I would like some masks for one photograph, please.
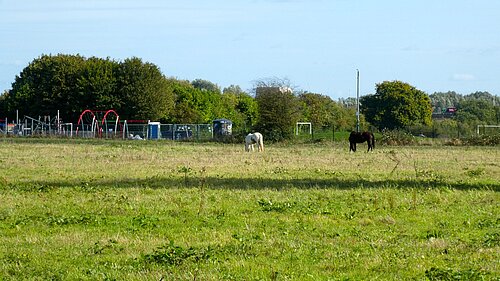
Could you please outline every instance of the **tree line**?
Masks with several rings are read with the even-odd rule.
[[[148,120],[179,124],[210,123],[215,119],[224,118],[232,120],[234,129],[243,133],[258,130],[268,135],[270,139],[279,140],[291,138],[297,121],[311,122],[316,131],[321,129],[352,130],[356,127],[356,100],[352,98],[333,100],[328,96],[296,89],[288,79],[270,78],[254,80],[254,88],[247,93],[235,84],[222,89],[216,84],[199,78],[193,81],[182,80],[164,75],[158,66],[136,57],[118,61],[109,58],[85,57],[78,55],[59,54],[55,55],[43,55],[35,59],[16,76],[11,89],[0,96],[0,117],[13,118],[17,109],[20,115],[35,117],[49,115],[59,111],[65,122],[75,123],[84,109],[101,110],[115,109],[121,119]],[[376,85],[375,93],[361,97],[361,128],[371,127],[378,130],[404,128],[410,126],[431,126],[433,112],[452,106],[458,108],[455,122],[486,121],[497,125],[500,114],[498,110],[498,98],[486,92],[479,92],[464,97],[453,92],[428,94],[402,81],[385,81]]]
[[[456,120],[460,122],[483,122],[489,124],[500,124],[500,97],[491,94],[487,92],[478,91],[467,95],[462,95],[450,90],[449,92],[437,92],[430,95],[430,97],[433,107],[435,113],[440,113],[446,111],[447,108],[456,108]]]
[[[296,121],[309,121],[319,128],[336,124],[339,130],[353,127],[355,121],[353,109],[344,107],[327,96],[308,92],[293,92],[286,96],[275,96],[275,103],[271,103],[270,95],[256,95],[256,88],[280,84],[285,81],[278,79],[262,79],[255,82],[255,88],[248,93],[235,84],[222,89],[217,85],[207,80],[197,79],[193,81],[181,80],[164,75],[158,66],[136,57],[118,61],[109,58],[85,57],[78,55],[57,54],[59,55],[43,55],[35,59],[16,76],[11,89],[0,96],[0,109],[2,117],[14,118],[15,112],[32,117],[51,115],[58,111],[65,122],[76,123],[81,112],[86,109],[99,110],[115,109],[123,120],[152,120],[164,123],[190,124],[197,123],[211,123],[214,119],[225,118],[232,120],[234,128],[243,132],[259,129],[268,132],[281,128],[275,139],[289,138]]]

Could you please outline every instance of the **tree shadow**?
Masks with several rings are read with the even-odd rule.
[[[41,190],[54,188],[77,187],[92,189],[99,188],[119,189],[120,188],[144,188],[161,189],[190,188],[205,188],[215,190],[219,189],[236,190],[270,190],[305,189],[328,189],[341,190],[360,189],[364,188],[369,189],[379,189],[383,188],[398,189],[444,189],[467,190],[490,190],[496,192],[500,191],[500,184],[496,183],[468,182],[448,182],[441,180],[394,179],[376,180],[372,181],[363,179],[346,179],[333,177],[328,179],[304,178],[271,179],[267,178],[245,178],[202,176],[197,177],[191,176],[184,178],[162,177],[155,176],[150,178],[142,179],[127,178],[118,180],[114,179],[95,179],[88,181],[69,180],[51,181],[41,181],[25,182],[18,184],[9,184],[9,188],[14,188],[32,190]]]

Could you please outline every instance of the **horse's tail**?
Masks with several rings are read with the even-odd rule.
[[[372,149],[375,148],[375,137],[373,133],[371,133],[372,139]]]

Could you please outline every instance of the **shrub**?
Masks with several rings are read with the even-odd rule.
[[[398,130],[383,130],[382,132],[382,136],[378,142],[382,144],[389,145],[409,145],[416,144],[418,143],[415,137],[412,135],[404,131]]]
[[[491,146],[500,145],[500,134],[495,134],[497,135],[482,135],[474,136],[467,138],[465,138],[462,140],[465,145],[486,146]]]

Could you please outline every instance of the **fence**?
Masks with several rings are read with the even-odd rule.
[[[49,136],[73,138],[74,137],[83,138],[152,139],[205,141],[214,139],[214,133],[212,124],[161,124],[157,122],[151,122],[119,121],[113,120],[102,122],[95,120],[89,120],[85,123],[76,124],[72,123],[62,123],[58,117],[45,116],[37,118],[26,116],[16,124],[6,119],[0,120],[0,134],[16,136]],[[499,133],[499,125],[488,125],[462,124],[445,120],[443,121],[436,121],[430,126],[413,126],[401,129],[411,135],[434,138],[466,138],[478,135]],[[324,140],[339,141],[346,140],[349,132],[339,131],[334,127],[326,127],[320,128],[308,123],[307,126],[297,126],[294,131],[295,139],[307,141],[315,141]],[[236,128],[232,128],[234,136],[239,137],[248,131],[239,132]]]
[[[396,130],[395,131],[418,137],[448,139],[470,138],[480,135],[496,135],[500,133],[500,125],[486,125],[464,124],[445,122],[434,122],[433,125],[427,126],[410,126]],[[311,131],[308,126],[299,127],[295,131],[295,139],[306,141],[319,141],[323,140],[332,141],[340,141],[347,140],[350,132],[343,130],[337,130],[333,127],[316,128],[313,124]],[[366,128],[370,131],[381,134],[376,128]]]
[[[114,122],[105,122],[101,124],[95,120],[85,123],[76,124],[70,123],[63,123],[56,118],[45,117],[36,119],[26,115],[18,124],[10,123],[6,120],[2,120],[0,127],[0,133],[5,135],[18,136],[41,136],[90,138],[123,139],[158,139],[173,140],[177,141],[181,140],[204,141],[213,139],[213,129],[211,124],[160,124],[159,122],[139,123],[130,123],[126,121]],[[151,126],[156,126],[157,130],[153,130]]]
[[[194,140],[196,141],[209,140],[213,138],[212,124],[128,124],[124,121],[123,138],[136,139],[154,139],[179,140]],[[153,126],[158,126],[158,128],[154,130]]]
[[[334,127],[321,127],[317,128],[312,125],[305,126],[296,126],[294,133],[296,140],[307,141],[343,141],[347,140],[350,132],[345,130],[340,130]]]

